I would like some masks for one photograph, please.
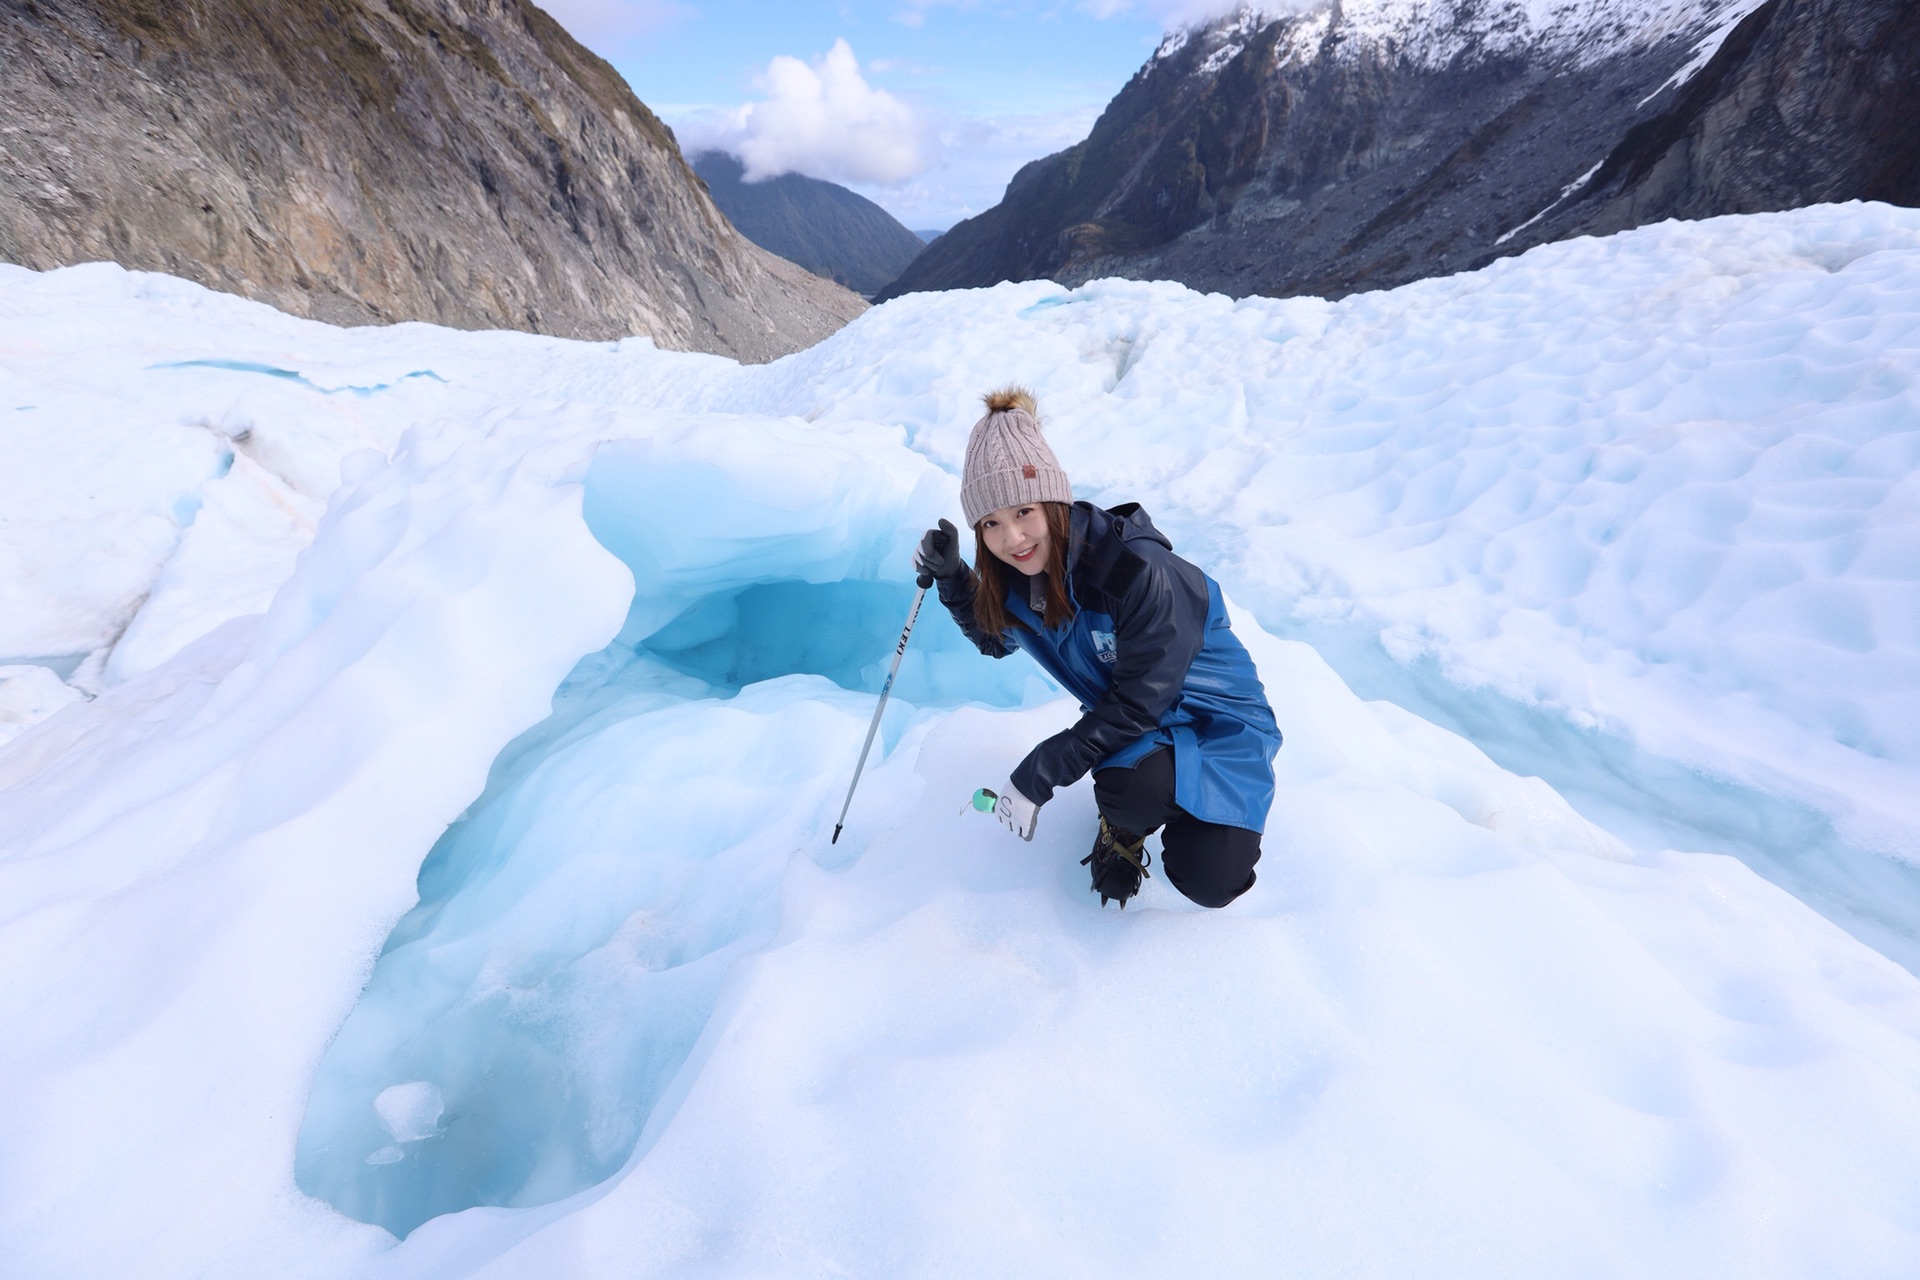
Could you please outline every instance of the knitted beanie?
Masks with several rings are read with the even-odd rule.
[[[1041,433],[1031,392],[1014,387],[990,393],[984,399],[988,412],[973,427],[965,453],[961,495],[964,517],[971,528],[987,515],[1001,508],[1048,501],[1073,502],[1069,481]]]

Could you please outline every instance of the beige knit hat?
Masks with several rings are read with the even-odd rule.
[[[972,527],[994,510],[1017,505],[1050,501],[1070,503],[1074,500],[1068,479],[1042,435],[1032,393],[1021,387],[1009,387],[983,396],[987,412],[972,428],[964,459],[961,499],[967,526]]]

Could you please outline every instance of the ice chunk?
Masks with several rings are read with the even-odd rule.
[[[31,664],[27,665],[0,665],[0,745],[6,742],[65,707],[83,700],[84,694],[63,681],[47,666]]]
[[[445,1104],[439,1088],[429,1081],[413,1081],[390,1086],[380,1091],[373,1100],[373,1107],[386,1131],[396,1143],[415,1142],[435,1136],[439,1131]]]
[[[265,612],[279,586],[290,576],[296,556],[311,538],[323,505],[297,492],[244,454],[237,456],[227,475],[208,482],[195,497],[198,514],[159,573],[137,613],[114,645],[104,673],[108,683],[117,683],[154,668],[221,621]]]

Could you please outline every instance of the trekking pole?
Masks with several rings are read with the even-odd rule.
[[[880,692],[878,704],[864,742],[839,820],[836,824],[830,843],[836,843],[843,828],[846,816],[880,722],[926,591],[934,582],[931,573],[921,573],[917,579],[917,589],[913,597],[908,618],[897,645],[887,677]]]

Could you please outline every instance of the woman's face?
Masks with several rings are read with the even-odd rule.
[[[979,527],[988,550],[1003,562],[1030,576],[1043,572],[1051,559],[1051,536],[1047,523],[1045,509],[1037,503],[997,509],[981,519]]]

